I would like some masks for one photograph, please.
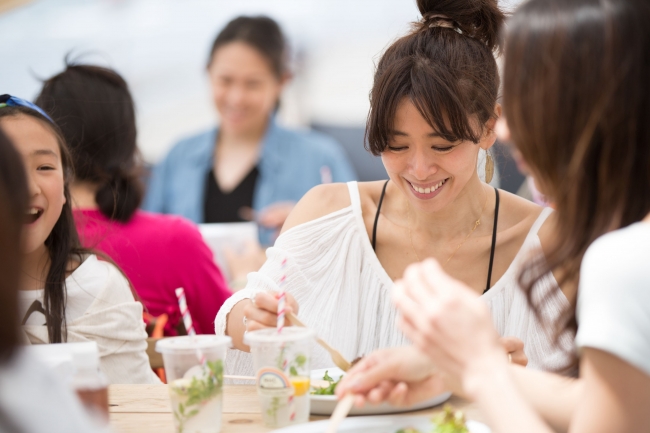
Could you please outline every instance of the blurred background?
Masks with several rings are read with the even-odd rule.
[[[65,57],[112,67],[127,79],[136,102],[140,148],[147,163],[157,163],[178,139],[213,125],[217,115],[211,103],[205,67],[210,46],[218,31],[230,20],[239,15],[268,15],[280,23],[291,45],[294,79],[283,96],[279,115],[280,123],[293,127],[313,127],[331,134],[341,141],[353,160],[368,157],[362,147],[363,129],[369,105],[368,98],[375,62],[379,55],[393,40],[407,31],[410,23],[420,18],[414,0],[81,0],[0,0],[0,54],[3,66],[0,70],[0,92],[33,99],[40,89],[42,79],[63,70]],[[359,175],[362,179],[381,178],[382,168],[378,160],[373,164],[364,164]],[[519,0],[501,1],[505,9],[513,8]]]

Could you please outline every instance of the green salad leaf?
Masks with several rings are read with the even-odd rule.
[[[329,386],[322,388],[316,388],[310,393],[313,395],[334,395],[336,387],[341,380],[342,376],[336,381],[329,375],[327,369],[322,379],[329,382]]]
[[[460,411],[454,411],[452,407],[448,405],[445,405],[443,412],[437,415],[433,419],[433,421],[436,426],[433,433],[470,433],[466,425],[464,414]]]
[[[431,433],[470,433],[466,426],[464,414],[460,411],[454,411],[452,407],[447,404],[444,408],[443,412],[435,416],[431,421],[436,425]],[[422,433],[421,431],[411,427],[404,428],[397,431],[394,433]]]

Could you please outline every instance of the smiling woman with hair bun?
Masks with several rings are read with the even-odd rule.
[[[500,51],[499,32],[505,19],[495,0],[420,0],[418,6],[423,18],[414,25],[411,32],[395,41],[380,58],[374,76],[366,133],[368,150],[381,157],[390,181],[325,185],[314,188],[297,204],[259,273],[250,274],[247,288],[231,297],[220,310],[216,320],[216,332],[232,336],[236,349],[227,364],[242,374],[252,373],[252,365],[242,341],[243,331],[275,326],[277,302],[273,293],[282,274],[286,272],[287,305],[325,340],[333,342],[346,358],[354,359],[381,347],[402,346],[410,343],[394,326],[398,312],[389,300],[394,280],[400,277],[408,265],[434,256],[446,271],[472,288],[489,306],[505,350],[515,362],[541,369],[554,369],[564,364],[565,356],[531,311],[515,277],[523,259],[535,254],[541,256],[552,220],[552,212],[480,181],[476,168],[479,150],[490,150],[496,139],[494,128],[502,109],[497,102],[499,79],[495,55]],[[554,318],[568,302],[551,275],[543,283],[543,290],[554,294],[542,316]],[[314,369],[333,365],[327,353],[318,349]],[[279,269],[286,258],[286,270]]]

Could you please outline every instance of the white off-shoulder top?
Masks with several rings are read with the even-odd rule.
[[[306,325],[316,330],[320,337],[335,347],[350,361],[378,349],[406,345],[410,343],[396,326],[397,311],[391,301],[391,290],[394,284],[377,258],[369,240],[362,215],[358,186],[356,182],[348,182],[351,204],[344,208],[290,229],[278,237],[274,247],[267,249],[267,260],[258,272],[249,273],[247,286],[228,299],[222,306],[215,319],[215,333],[222,336],[225,332],[227,317],[234,305],[260,291],[278,291],[278,284],[282,275],[287,275],[283,288],[294,296],[300,307],[299,316]],[[532,254],[539,253],[540,243],[537,232],[552,210],[544,209],[532,227],[520,250],[508,270],[483,297],[490,308],[496,328],[502,336],[515,336],[524,341],[530,367],[548,370],[563,366],[566,360],[565,354],[555,345],[552,330],[538,321],[527,304],[526,297],[517,284],[518,268]],[[253,375],[252,355],[232,348],[227,355],[225,368],[227,374]],[[553,321],[569,303],[560,290],[546,302],[543,316]],[[315,369],[331,367],[333,363],[328,353],[318,346],[314,346],[311,368]],[[558,285],[552,277],[544,280],[540,296]],[[287,261],[283,269],[281,263],[286,257]]]

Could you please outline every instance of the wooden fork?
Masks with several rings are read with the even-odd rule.
[[[332,360],[335,364],[339,368],[344,371],[348,371],[351,367],[351,363],[345,359],[345,357],[338,351],[332,347],[326,342],[317,336],[316,340],[318,344],[328,351],[330,355]],[[294,326],[303,327],[307,327],[304,323],[299,320],[293,313],[287,311],[286,316],[289,320]]]

